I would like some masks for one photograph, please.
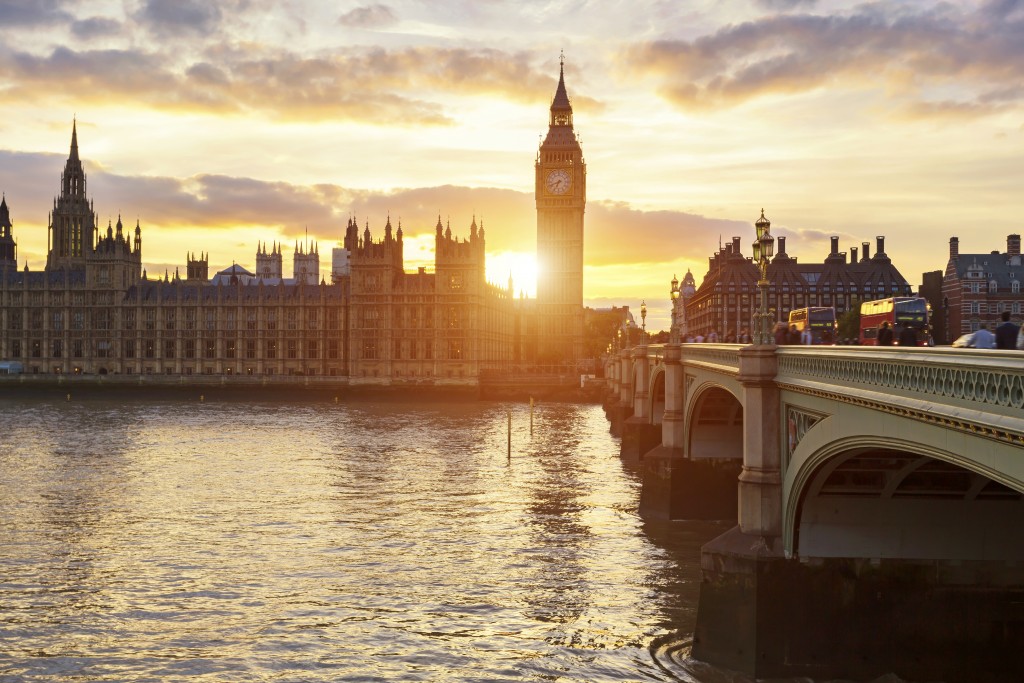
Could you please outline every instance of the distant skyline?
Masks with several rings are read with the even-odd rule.
[[[1004,250],[1006,234],[1018,233],[1024,170],[1024,42],[1024,3],[1011,1],[863,3],[824,0],[475,2],[425,3],[413,0],[381,3],[160,0],[0,0],[0,80],[5,114],[0,123],[0,187],[10,207],[22,264],[45,265],[46,221],[68,151],[73,117],[101,230],[118,218],[143,225],[143,262],[151,276],[184,267],[186,252],[209,251],[212,271],[237,263],[253,268],[258,242],[282,242],[288,264],[292,245],[307,234],[319,243],[323,271],[350,214],[379,237],[388,215],[406,231],[407,269],[432,263],[433,227],[439,215],[464,237],[474,216],[487,228],[489,278],[533,290],[529,262],[535,249],[534,158],[556,84],[560,51],[588,169],[585,304],[649,304],[648,329],[667,327],[668,282],[691,268],[699,285],[717,245],[739,235],[746,254],[761,207],[792,254],[807,263],[827,255],[830,235],[839,235],[841,251],[885,234],[887,252],[911,284],[946,264],[949,236],[959,236],[962,253]]]

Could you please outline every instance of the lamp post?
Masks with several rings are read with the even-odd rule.
[[[642,300],[641,309],[642,328],[641,329],[641,344],[646,345],[646,331],[645,322],[647,313],[647,309],[646,305],[645,300]]]
[[[671,313],[670,343],[677,344],[680,342],[677,321],[677,305],[680,295],[679,282],[675,275],[671,282],[670,297],[672,306]]]
[[[757,328],[754,343],[760,345],[773,344],[774,340],[770,327],[770,321],[771,315],[768,309],[768,289],[769,283],[767,275],[768,265],[774,253],[774,239],[770,233],[770,221],[766,218],[762,209],[760,217],[755,223],[756,238],[753,244],[753,259],[759,269],[759,280],[757,284],[760,296],[760,309],[757,315]]]

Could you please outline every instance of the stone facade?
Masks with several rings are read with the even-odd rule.
[[[1009,311],[1013,321],[1020,324],[1024,306],[1024,295],[1021,291],[1024,277],[1024,264],[1022,260],[1020,235],[1015,234],[1007,236],[1006,253],[995,250],[988,253],[960,254],[958,237],[951,237],[949,256],[942,283],[943,309],[947,315],[950,341],[983,327],[990,327],[999,323],[1002,312]]]
[[[536,185],[538,281],[537,285],[538,359],[544,363],[571,363],[584,358],[583,291],[583,245],[586,196],[586,168],[579,140],[573,128],[573,113],[564,82],[564,67],[550,108],[549,130],[538,151],[535,167]]]
[[[293,279],[283,279],[281,247],[258,245],[256,275],[236,264],[208,280],[208,255],[188,255],[185,280],[177,273],[153,280],[142,270],[140,225],[129,235],[120,220],[99,236],[92,204],[86,197],[86,177],[78,155],[77,134],[73,128],[71,151],[51,216],[49,254],[44,271],[17,270],[15,239],[6,198],[0,204],[0,359],[21,361],[27,373],[69,374],[273,376],[292,375],[345,377],[352,383],[436,382],[475,383],[481,372],[524,361],[522,331],[532,327],[521,319],[531,314],[530,304],[485,280],[485,229],[474,220],[464,240],[437,224],[435,273],[403,271],[402,227],[394,233],[389,219],[382,238],[374,241],[367,224],[361,236],[350,218],[344,242],[350,257],[350,273],[328,284],[320,275],[317,245],[296,245]]]
[[[100,236],[78,149],[77,126],[50,219],[48,260],[43,272],[19,271],[7,197],[0,204],[0,360],[21,361],[27,373],[70,374],[270,376],[291,375],[342,377],[351,383],[477,383],[481,374],[504,371],[540,362],[572,363],[583,358],[582,249],[586,178],[581,149],[572,127],[572,111],[561,72],[550,110],[549,130],[536,158],[538,259],[542,266],[537,301],[513,297],[511,279],[506,289],[485,281],[485,229],[474,218],[464,239],[453,235],[451,225],[435,225],[435,271],[405,272],[402,227],[393,228],[389,217],[379,238],[349,218],[341,250],[333,248],[331,273],[321,274],[317,243],[295,242],[292,279],[283,278],[281,245],[257,245],[255,274],[236,263],[209,279],[209,255],[188,253],[185,280],[177,273],[150,280],[142,267],[140,225],[130,235],[119,220]]]
[[[775,311],[776,321],[787,321],[790,310],[814,306],[834,307],[838,317],[856,302],[911,295],[912,287],[894,266],[884,250],[884,237],[878,236],[874,255],[870,255],[870,242],[863,242],[859,257],[857,247],[851,247],[849,259],[846,252],[839,252],[839,237],[831,237],[831,250],[822,263],[798,263],[797,258],[787,254],[786,237],[778,237],[778,249],[768,268],[769,292],[769,308]],[[757,267],[742,251],[740,237],[733,237],[731,241],[710,257],[708,271],[699,287],[686,304],[687,333],[706,336],[714,330],[722,340],[729,332],[737,333],[744,328],[754,331],[753,316],[759,304],[757,285],[759,277]]]

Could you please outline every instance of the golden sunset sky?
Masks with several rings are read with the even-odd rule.
[[[912,284],[946,264],[950,236],[959,236],[961,252],[1005,251],[1005,235],[1020,232],[1024,201],[1024,2],[835,2],[827,0],[642,0],[313,2],[265,0],[0,0],[0,102],[0,187],[10,208],[21,264],[39,270],[45,263],[47,217],[68,151],[73,118],[99,222],[142,223],[144,264],[150,277],[184,266],[187,252],[209,252],[211,273],[236,262],[253,269],[257,242],[283,242],[289,274],[292,246],[307,235],[319,243],[323,272],[351,214],[378,238],[389,214],[406,232],[407,270],[432,263],[433,227],[439,215],[464,237],[474,214],[486,227],[489,279],[533,291],[529,264],[535,248],[534,159],[557,82],[560,50],[588,170],[584,297],[588,306],[649,303],[649,328],[667,327],[668,282],[691,268],[699,284],[718,242],[739,235],[746,252],[762,206],[792,256],[819,263],[838,234],[842,251],[885,234],[887,254]]]

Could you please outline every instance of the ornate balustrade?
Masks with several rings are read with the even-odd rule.
[[[831,399],[854,403],[925,422],[940,422],[948,427],[1016,443],[1024,443],[1024,355],[1018,352],[942,349],[877,349],[835,347],[825,350],[817,348],[781,347],[778,351],[778,371],[776,382],[780,387]]]

